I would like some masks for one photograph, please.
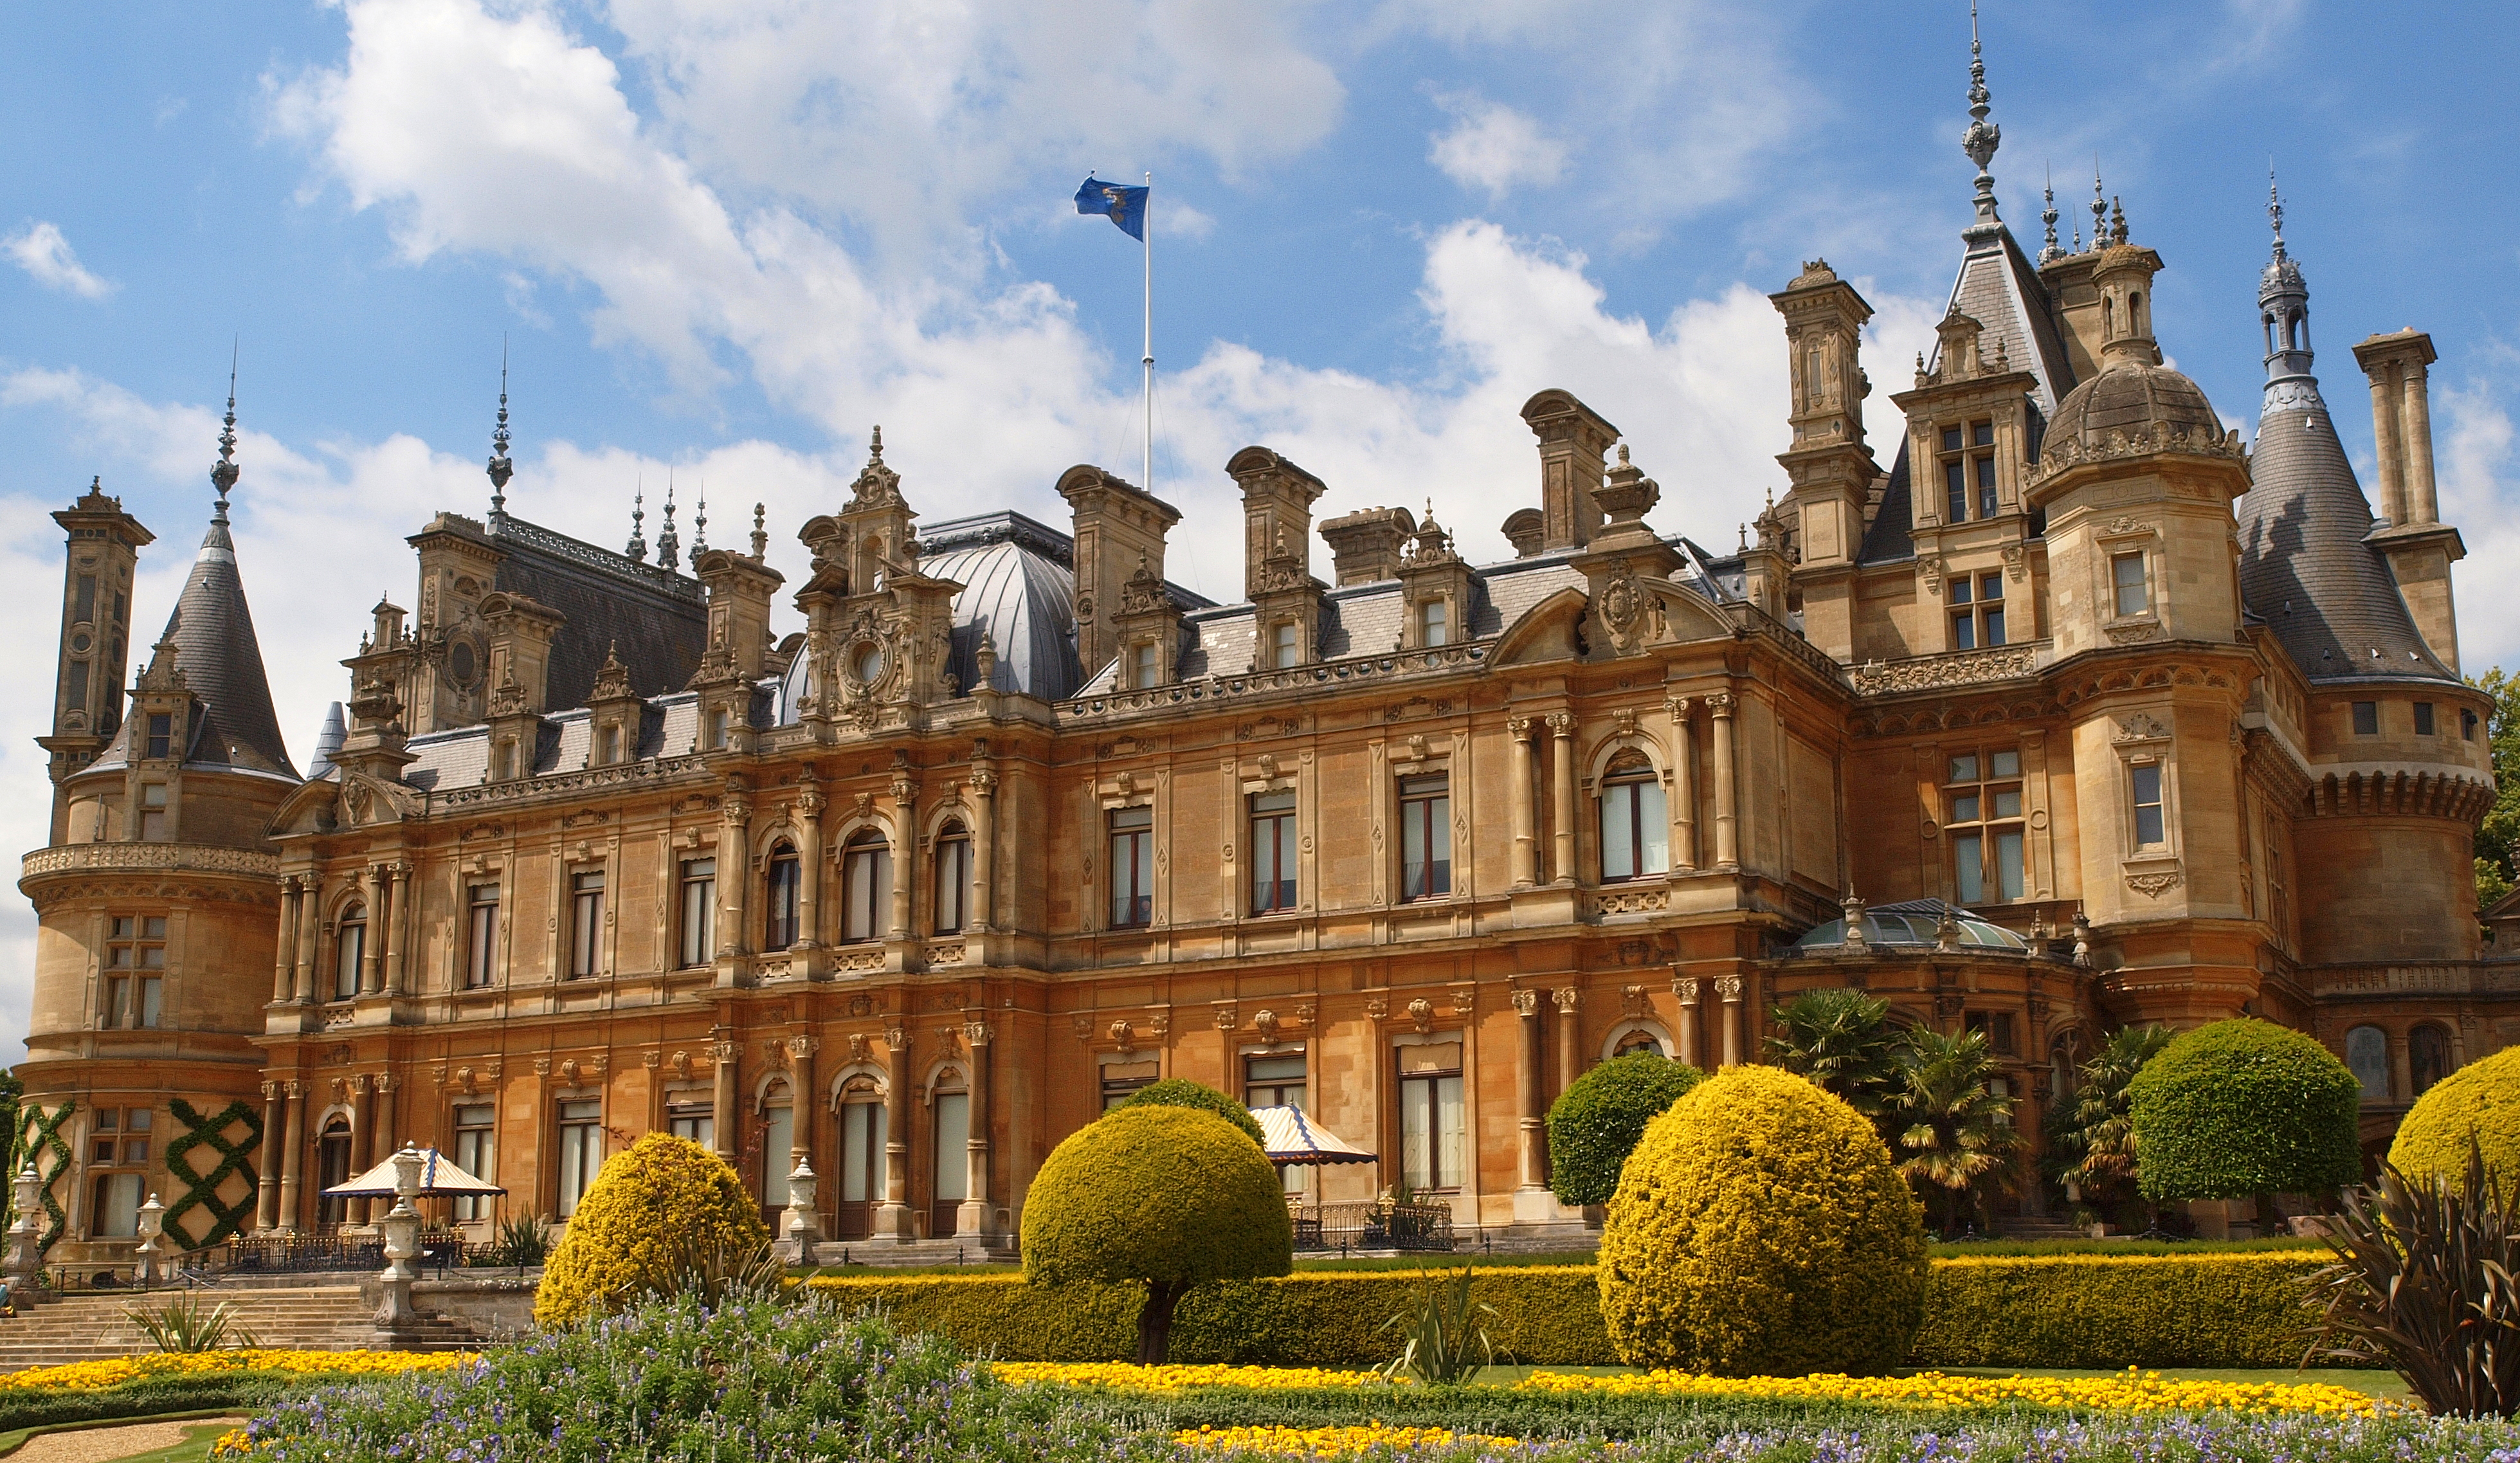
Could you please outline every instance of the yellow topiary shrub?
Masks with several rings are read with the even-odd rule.
[[[1921,1324],[1929,1266],[1920,1207],[1872,1125],[1840,1098],[1778,1068],[1734,1067],[1699,1084],[1651,1123],[1628,1160],[1608,1212],[1598,1255],[1599,1304],[1612,1345],[1628,1364],[1736,1376],[1881,1372],[1904,1363]]]
[[[733,1168],[715,1154],[686,1139],[654,1131],[604,1163],[547,1265],[533,1307],[536,1322],[548,1326],[565,1325],[613,1308],[619,1299],[672,1284],[677,1264],[694,1257],[742,1257],[767,1244],[769,1237],[757,1208]]]
[[[2500,1183],[2520,1179],[2520,1047],[2512,1047],[2459,1069],[2425,1091],[2402,1120],[2389,1154],[2389,1162],[2410,1177],[2432,1174],[2456,1182],[2464,1179],[2471,1131],[2475,1135],[2490,1176]]]

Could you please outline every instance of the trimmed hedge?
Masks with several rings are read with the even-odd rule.
[[[2319,1193],[2358,1182],[2362,1173],[2358,1132],[2361,1084],[2332,1053],[2305,1033],[2250,1017],[2209,1024],[2180,1035],[2139,1070],[2128,1085],[2139,1187],[2146,1199],[2244,1199],[2278,1193]]]
[[[103,1422],[222,1410],[250,1411],[320,1386],[342,1384],[343,1377],[311,1377],[280,1372],[231,1371],[184,1376],[158,1377],[112,1388],[36,1390],[0,1388],[0,1433],[78,1423]]]
[[[1118,1105],[1119,1109],[1146,1106],[1176,1107],[1210,1113],[1236,1125],[1256,1143],[1265,1147],[1265,1134],[1249,1109],[1224,1092],[1188,1078],[1164,1078],[1138,1090]]]
[[[2388,1161],[2409,1176],[2438,1175],[2455,1183],[2463,1181],[2472,1132],[2490,1174],[2499,1183],[2520,1179],[2520,1047],[2514,1047],[2465,1066],[2435,1084],[2416,1101],[2400,1124]]]
[[[1622,1166],[1652,1120],[1661,1115],[1706,1075],[1694,1067],[1666,1058],[1657,1050],[1642,1050],[1610,1059],[1582,1074],[1550,1107],[1546,1120],[1552,1188],[1561,1202],[1571,1206],[1606,1204],[1616,1191]]]
[[[2068,1256],[1933,1260],[1929,1271],[1924,1328],[1907,1361],[1919,1366],[2108,1367],[2290,1367],[2300,1360],[2314,1313],[2307,1302],[2309,1276],[2327,1261],[2324,1253],[2274,1252],[2128,1257]],[[1203,1286],[1183,1299],[1170,1337],[1174,1361],[1335,1366],[1378,1365],[1398,1349],[1382,1321],[1415,1305],[1436,1271],[1303,1272],[1277,1279]],[[1012,1360],[1124,1360],[1133,1355],[1143,1288],[1119,1285],[1030,1286],[1012,1273],[963,1276],[816,1277],[806,1284],[849,1303],[882,1307],[906,1330],[938,1332],[978,1352]],[[1617,1362],[1599,1313],[1595,1267],[1569,1264],[1477,1270],[1472,1299],[1497,1310],[1484,1322],[1501,1352],[1525,1365],[1611,1365]]]
[[[546,1267],[536,1295],[534,1319],[543,1326],[565,1325],[618,1308],[638,1296],[673,1288],[680,1265],[691,1259],[741,1258],[767,1244],[770,1238],[757,1205],[732,1166],[712,1152],[687,1139],[652,1131],[603,1164]]]

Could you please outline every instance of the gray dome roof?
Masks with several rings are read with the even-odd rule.
[[[1947,911],[1956,916],[1959,946],[2028,952],[2028,942],[2017,935],[1969,912],[1933,897],[1869,907],[1863,916],[1863,932],[1868,944],[1881,946],[1932,947],[1937,943],[1940,916]],[[1795,941],[1796,949],[1843,946],[1846,942],[1846,922],[1842,918],[1820,925]]]
[[[2112,366],[2073,389],[2063,399],[2046,431],[2043,452],[2067,439],[2084,449],[2104,449],[2114,437],[2129,439],[2166,426],[2170,435],[2219,442],[2225,432],[2202,389],[2182,373],[2162,366],[2130,363]]]

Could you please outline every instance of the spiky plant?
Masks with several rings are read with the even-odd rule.
[[[1408,1340],[1401,1353],[1376,1371],[1388,1381],[1408,1375],[1424,1384],[1446,1386],[1467,1385],[1486,1367],[1496,1363],[1495,1349],[1477,1317],[1497,1315],[1493,1307],[1470,1301],[1472,1268],[1466,1265],[1458,1273],[1438,1280],[1422,1294],[1415,1310],[1398,1313],[1387,1319],[1379,1331],[1403,1330]]]
[[[2410,1175],[2384,1165],[2377,1191],[2347,1191],[2325,1236],[2337,1260],[2314,1278],[2314,1295],[2323,1302],[2322,1318],[2306,1359],[2332,1357],[2365,1365],[2373,1354],[2388,1360],[2434,1414],[2511,1417],[2520,1412],[2520,1181],[2496,1181],[2473,1141],[2463,1176]]]
[[[203,1352],[233,1348],[252,1348],[259,1345],[253,1333],[241,1323],[241,1312],[227,1301],[207,1306],[197,1294],[186,1294],[169,1301],[156,1313],[137,1307],[126,1307],[124,1313],[157,1351],[174,1353]]]
[[[1774,1010],[1773,1017],[1780,1031],[1766,1041],[1777,1064],[1843,1099],[1890,1137],[1888,1101],[1897,1084],[1898,1030],[1889,1023],[1889,1002],[1849,986],[1805,991]]]
[[[2158,1024],[2123,1028],[2109,1035],[2096,1051],[2076,1069],[2077,1087],[2057,1108],[2050,1128],[2052,1148],[2061,1162],[2055,1176],[2075,1183],[2090,1203],[2099,1208],[2128,1192],[2136,1179],[2138,1160],[2130,1112],[2129,1086],[2138,1071],[2170,1043],[2174,1033]]]
[[[1938,1200],[1946,1235],[1958,1228],[1958,1210],[1963,1197],[1974,1203],[1982,1186],[2005,1173],[2022,1142],[2011,1123],[2012,1100],[1994,1091],[1993,1082],[2000,1074],[1982,1030],[1950,1035],[1921,1027],[1907,1032],[1896,1054],[1898,1084],[1889,1097],[1900,1171],[1929,1199]]]

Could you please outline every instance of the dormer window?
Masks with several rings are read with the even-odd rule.
[[[171,730],[171,713],[151,713],[148,719],[147,746],[146,756],[153,759],[162,759],[170,755]]]
[[[599,759],[602,764],[608,765],[616,763],[620,760],[620,727],[607,724],[601,731]]]
[[[1280,622],[1273,629],[1272,668],[1286,668],[1299,663],[1299,650],[1300,626],[1293,621]]]
[[[167,786],[162,783],[145,783],[140,789],[139,838],[143,841],[164,841],[168,837],[167,818]]]
[[[709,710],[706,715],[704,745],[707,750],[722,750],[727,744],[729,717],[725,708],[716,708]]]
[[[1975,517],[1982,520],[1995,517],[1999,509],[1992,421],[1983,421],[1942,429],[1940,460],[1942,465],[1946,497],[1946,523],[1957,524],[1969,520],[1972,500],[1976,505]]]
[[[1418,610],[1421,646],[1427,648],[1438,648],[1447,644],[1449,633],[1448,605],[1443,599],[1425,601]]]
[[[1156,685],[1159,679],[1157,646],[1150,641],[1133,647],[1133,663],[1130,685],[1134,689],[1147,689]]]

